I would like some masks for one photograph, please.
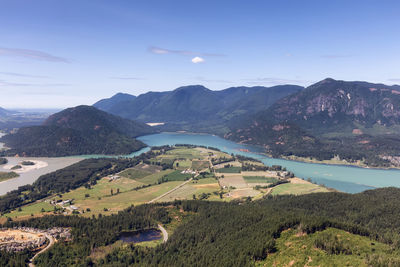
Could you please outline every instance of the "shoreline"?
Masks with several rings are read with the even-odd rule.
[[[362,164],[353,163],[345,161],[334,161],[334,159],[321,161],[313,159],[306,158],[295,156],[286,156],[274,157],[266,152],[259,152],[251,151],[249,148],[248,151],[242,151],[245,152],[252,153],[261,155],[266,156],[272,159],[280,159],[297,162],[306,163],[310,163],[317,164],[335,166],[340,166],[353,167],[365,169],[390,170],[400,170],[400,166],[396,166],[392,165],[389,167],[375,167]],[[191,134],[208,135],[217,136],[227,141],[233,142],[238,145],[246,146],[250,148],[255,147],[265,151],[264,147],[259,145],[251,144],[239,143],[235,141],[228,139],[224,138],[224,136],[214,134],[210,133],[200,133],[184,131],[180,131],[172,132],[167,131],[165,132],[161,132],[159,133],[187,134]]]
[[[313,159],[294,156],[283,156],[276,159],[281,159],[298,162],[307,163],[320,164],[322,165],[339,166],[353,167],[358,168],[367,169],[388,170],[400,170],[400,167],[395,166],[387,167],[374,167],[363,164],[351,163],[352,162],[343,161],[327,160],[321,161]],[[274,158],[267,154],[266,154],[269,157]]]

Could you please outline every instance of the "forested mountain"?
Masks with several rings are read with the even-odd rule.
[[[127,154],[137,150],[145,146],[143,143],[133,138],[138,136],[155,132],[152,128],[143,123],[133,121],[109,114],[105,112],[89,106],[78,106],[78,107],[66,109],[49,117],[41,126],[25,127],[18,130],[17,133],[5,136],[0,140],[12,149],[5,152],[10,155],[16,154],[34,156],[60,156],[84,154]]]
[[[367,154],[386,156],[400,155],[400,93],[399,86],[388,86],[381,84],[374,84],[363,82],[352,82],[338,81],[331,79],[326,79],[303,90],[279,100],[267,109],[251,117],[247,117],[240,122],[230,125],[232,131],[224,137],[237,141],[265,146],[274,154],[309,156],[327,159],[339,154],[344,158],[362,159]]]
[[[165,92],[150,92],[139,96],[134,99],[127,101],[122,101],[112,100],[118,96],[97,102],[94,106],[116,115],[131,119],[147,122],[163,122],[167,124],[163,129],[176,130],[182,130],[201,129],[209,132],[213,130],[210,128],[218,124],[220,126],[233,118],[246,114],[254,114],[255,112],[263,110],[279,99],[292,93],[297,92],[303,89],[303,87],[291,85],[268,87],[234,87],[219,91],[212,91],[200,85],[194,85],[177,88],[173,91]],[[110,104],[106,107],[102,104],[106,101]],[[114,102],[114,106],[109,103]]]
[[[137,97],[136,96],[128,94],[122,93],[117,93],[117,94],[111,97],[112,98],[103,99],[97,102],[94,106],[99,109],[101,110],[105,110],[106,111],[114,106],[126,101],[131,101],[135,99]]]

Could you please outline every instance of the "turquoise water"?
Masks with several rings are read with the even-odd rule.
[[[181,144],[187,144],[208,146],[215,147],[225,152],[237,154],[254,158],[260,160],[267,165],[281,165],[294,172],[297,177],[306,178],[310,178],[314,181],[344,192],[355,193],[374,188],[391,186],[400,187],[400,170],[369,169],[349,166],[331,165],[310,163],[306,163],[288,160],[271,158],[260,154],[262,152],[260,148],[253,146],[238,144],[213,135],[203,134],[171,133],[162,133],[139,137],[138,139],[150,146],[155,146]],[[249,152],[240,151],[240,149],[248,149]]]

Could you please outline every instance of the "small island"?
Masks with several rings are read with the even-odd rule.
[[[8,160],[5,158],[0,158],[0,165],[3,165],[8,163]]]
[[[19,175],[17,173],[13,172],[0,172],[0,182],[8,180],[14,178],[19,177]]]

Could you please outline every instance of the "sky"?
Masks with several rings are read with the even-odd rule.
[[[168,91],[184,85],[201,84],[213,90],[219,90],[234,86],[271,86],[279,84],[295,84],[307,86],[328,77],[343,80],[358,80],[400,85],[400,1],[372,0],[338,0],[324,1],[318,0],[242,1],[230,0],[208,1],[142,0],[84,0],[0,0],[0,108],[62,108],[85,104],[92,104],[98,100],[122,92],[138,95],[150,91]]]

